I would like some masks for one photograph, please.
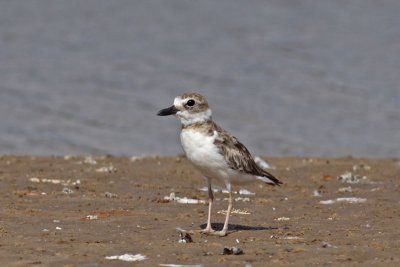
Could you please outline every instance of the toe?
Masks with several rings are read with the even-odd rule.
[[[225,231],[218,231],[220,232],[216,232],[216,235],[223,237],[227,235],[227,232]]]
[[[211,234],[215,232],[216,231],[211,228],[208,228],[200,230],[200,233],[207,234]]]

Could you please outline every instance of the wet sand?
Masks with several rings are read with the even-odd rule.
[[[176,197],[186,197],[194,199],[205,199],[208,193],[198,190],[206,185],[200,174],[182,157],[153,157],[143,158],[111,157],[53,157],[1,156],[0,161],[0,258],[3,266],[131,266],[136,263],[105,259],[106,256],[127,254],[142,254],[148,258],[136,264],[142,266],[158,266],[162,264],[202,264],[206,266],[246,266],[286,265],[301,266],[400,266],[399,197],[400,162],[394,159],[378,160],[346,158],[330,159],[308,158],[267,158],[274,167],[271,171],[285,183],[279,187],[271,187],[256,183],[235,189],[246,189],[256,195],[236,195],[235,208],[245,214],[233,214],[231,218],[230,233],[227,237],[220,237],[192,234],[193,243],[179,243],[179,233],[176,228],[195,230],[203,227],[207,217],[207,204],[182,204],[164,198],[174,192]],[[226,193],[215,193],[217,199],[212,220],[216,229],[221,227],[225,216],[217,212],[227,208]],[[244,250],[242,255],[222,255],[224,247],[234,247]],[[352,172],[342,177],[349,180],[337,179],[347,171]]]

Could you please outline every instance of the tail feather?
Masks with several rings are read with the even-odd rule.
[[[278,187],[281,183],[282,185],[282,182],[271,174],[265,171],[263,171],[263,176],[257,176],[257,180],[258,179],[270,185],[275,186],[277,185]]]

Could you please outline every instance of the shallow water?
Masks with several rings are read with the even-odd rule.
[[[171,105],[175,95],[188,91],[198,91],[207,97],[213,109],[215,121],[233,133],[255,154],[268,155],[308,155],[331,156],[351,155],[367,157],[400,157],[400,15],[400,2],[396,0],[380,1],[365,0],[351,1],[227,1],[108,1],[104,0],[74,1],[49,0],[31,1],[13,0],[0,3],[0,153],[37,154],[70,154],[107,153],[120,155],[165,154],[181,154],[178,135],[179,123],[173,118],[155,117],[157,110]]]

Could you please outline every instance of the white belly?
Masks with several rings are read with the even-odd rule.
[[[229,168],[223,156],[219,153],[218,149],[214,144],[215,139],[218,133],[214,131],[214,135],[210,136],[194,130],[183,130],[181,133],[181,141],[182,145],[187,157],[194,165],[198,167],[203,174],[211,178],[218,178],[224,180],[229,179],[228,175],[228,171]]]

